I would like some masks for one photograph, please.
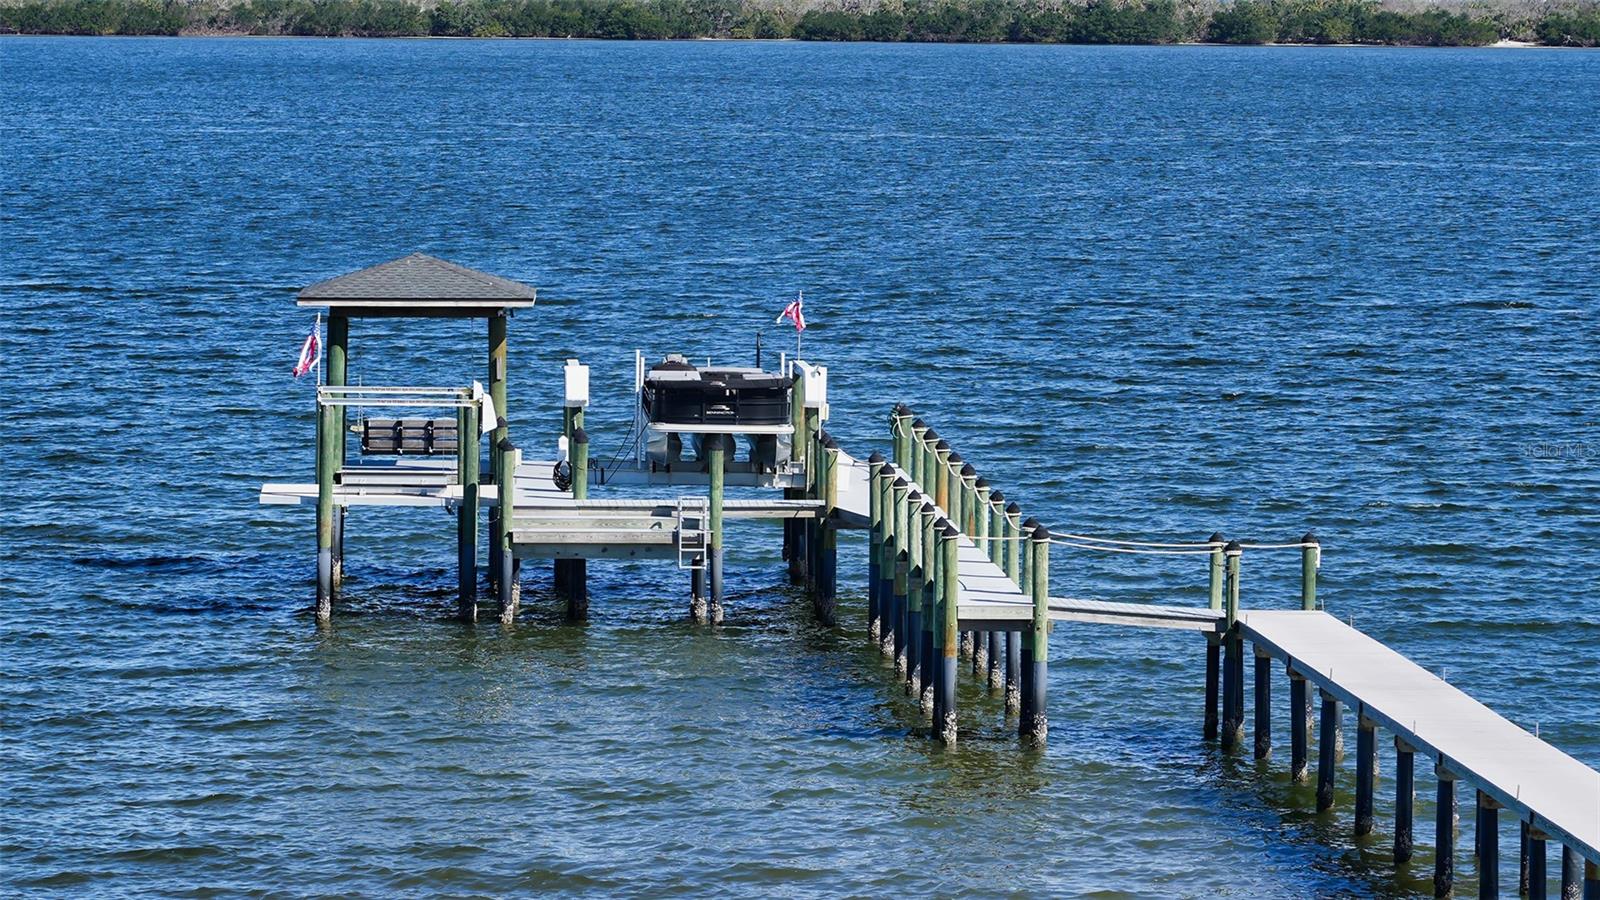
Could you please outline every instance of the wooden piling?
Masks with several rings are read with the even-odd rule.
[[[348,380],[349,317],[330,312],[327,324],[328,339],[326,385],[334,387],[347,386]],[[330,596],[336,598],[342,586],[344,567],[343,553],[346,512],[345,507],[335,507],[330,511],[333,534],[330,544],[329,581]],[[332,408],[335,438],[332,444],[333,458],[333,478],[336,483],[346,458],[347,436],[347,411],[345,406],[339,405]]]
[[[1266,759],[1270,755],[1272,744],[1271,725],[1271,705],[1272,657],[1258,644],[1254,649],[1253,737],[1254,741],[1254,758],[1258,760]]]
[[[912,420],[907,458],[899,463],[902,469],[906,470],[911,480],[926,489],[930,488],[925,463],[929,445],[926,437],[930,430],[928,425],[920,417]]]
[[[920,706],[923,612],[927,589],[927,572],[923,550],[923,510],[927,507],[921,494],[917,494],[914,502],[909,491],[907,496],[908,576],[904,633],[897,636],[897,659],[903,654],[907,694],[917,697]]]
[[[1479,900],[1499,897],[1499,861],[1498,804],[1480,789],[1477,794],[1481,835],[1479,842]]]
[[[587,559],[577,558],[568,561],[564,586],[567,602],[567,620],[573,622],[580,622],[588,620],[589,598],[587,588]],[[589,479],[589,458],[590,454],[589,437],[582,425],[576,425],[569,445],[572,476],[572,494],[574,501],[580,502],[587,499],[587,486]]]
[[[1308,779],[1308,752],[1311,723],[1309,712],[1309,693],[1307,680],[1286,664],[1290,685],[1291,764],[1290,769],[1291,782],[1304,784]]]
[[[1021,707],[1021,685],[1020,680],[1022,635],[1020,630],[1008,630],[1005,635],[1005,710],[1008,715],[1019,715]],[[1021,589],[1021,563],[1024,541],[1020,540],[1022,529],[1020,508],[1016,502],[1009,502],[1005,508],[1005,536],[1016,540],[1007,540],[1003,546],[1005,563],[1003,567],[1006,575]]]
[[[1525,819],[1519,819],[1519,895],[1528,895],[1530,875],[1529,870],[1530,860],[1529,856],[1530,832],[1529,822]]]
[[[938,521],[938,508],[932,505],[925,505],[921,515],[923,531],[921,541],[924,571],[924,590],[922,619],[919,638],[920,642],[918,657],[918,694],[923,712],[932,714],[934,701],[934,678],[938,665],[935,623],[937,622],[941,567],[939,562],[937,525]]]
[[[476,404],[469,403],[458,408],[457,420],[458,436],[458,480],[463,493],[457,510],[458,544],[458,580],[459,586],[458,615],[464,621],[471,622],[476,620],[476,590],[477,582],[476,559],[479,479],[480,469],[478,413]]]
[[[1587,860],[1584,863],[1584,885],[1583,894],[1584,900],[1600,900],[1600,864]]]
[[[884,581],[882,561],[888,536],[885,526],[885,497],[888,491],[887,480],[884,475],[884,457],[879,451],[873,451],[868,458],[868,573],[867,612],[868,640],[881,648],[883,629],[882,614],[883,600],[882,585]]]
[[[893,586],[889,612],[885,616],[884,650],[893,662],[898,676],[905,677],[907,672],[906,637],[909,625],[909,601],[914,590],[913,579],[918,563],[916,547],[920,532],[915,519],[914,507],[919,501],[917,495],[903,475],[897,474],[890,486],[890,516],[895,536],[895,562],[897,583]],[[903,579],[898,573],[903,568]]]
[[[1239,580],[1242,557],[1242,549],[1236,540],[1224,547],[1226,570],[1226,591],[1225,612],[1227,629],[1223,636],[1223,710],[1221,732],[1221,745],[1224,752],[1233,752],[1240,746],[1243,734],[1243,645],[1237,622],[1239,606]]]
[[[1033,608],[1029,664],[1031,671],[1028,687],[1031,695],[1025,738],[1033,747],[1044,747],[1048,733],[1047,696],[1049,651],[1048,642],[1049,560],[1050,534],[1047,528],[1036,523],[1030,543],[1034,545],[1031,576]]]
[[[317,544],[317,580],[315,616],[319,624],[330,622],[333,597],[333,585],[334,503],[333,498],[337,445],[335,407],[330,403],[320,403],[317,412],[318,416],[316,462],[318,493],[316,526]]]
[[[1561,900],[1583,900],[1583,873],[1584,862],[1574,848],[1570,845],[1563,845],[1562,855]]]
[[[1455,775],[1440,765],[1436,765],[1437,786],[1435,816],[1435,845],[1434,896],[1438,898],[1449,897],[1453,893],[1456,806]]]
[[[989,544],[988,522],[989,490],[987,480],[975,476],[971,493],[967,499],[968,520],[971,524],[970,534],[979,550],[987,551]],[[971,675],[987,682],[988,654],[987,633],[969,630],[971,641]]]
[[[1396,736],[1394,743],[1396,752],[1396,780],[1394,846],[1394,860],[1397,865],[1403,865],[1411,860],[1414,850],[1414,771],[1415,749]]]
[[[1357,769],[1354,832],[1357,837],[1370,836],[1374,827],[1374,795],[1376,768],[1376,724],[1361,711],[1357,715],[1358,734]]]
[[[1341,700],[1325,690],[1321,690],[1321,731],[1319,743],[1319,767],[1316,797],[1316,809],[1320,812],[1331,808],[1334,803],[1334,794],[1336,757],[1335,749],[1342,711]]]
[[[1207,633],[1205,637],[1206,643],[1205,674],[1205,709],[1203,723],[1203,739],[1209,741],[1219,738],[1219,721],[1221,658],[1222,636],[1215,633]],[[1210,537],[1213,548],[1209,556],[1209,608],[1215,612],[1222,613],[1224,606],[1224,585],[1225,577],[1224,536],[1219,531]]]
[[[957,709],[956,705],[957,653],[959,614],[958,530],[953,523],[946,522],[941,537],[942,570],[941,610],[942,618],[942,660],[935,722],[941,741],[947,746],[954,746],[957,740]]]
[[[837,517],[840,447],[831,435],[826,435],[822,443],[822,499],[824,503],[823,516],[819,523],[819,561],[818,588],[815,594],[817,619],[825,626],[832,627],[836,624],[837,590],[837,556],[838,534]],[[715,571],[714,606],[720,609],[720,558]],[[720,542],[716,554],[720,557]]]
[[[1019,671],[1019,736],[1026,736],[1032,725],[1034,696],[1032,688],[1033,674],[1033,632],[1031,626],[1020,632]],[[1019,585],[1023,595],[1031,600],[1033,589],[1031,574],[1036,546],[1030,537],[1040,524],[1035,518],[1030,517],[1021,524],[1020,534],[1029,539],[1019,541],[1022,552]]]
[[[987,533],[990,537],[987,548],[991,562],[1004,569],[1005,538],[1006,534],[1004,506],[1005,498],[999,490],[994,490],[989,493]],[[1005,650],[1004,631],[992,629],[987,632],[987,685],[990,693],[1003,693],[1005,689],[1004,676]]]
[[[515,498],[514,477],[517,454],[516,448],[509,438],[503,438],[497,444],[497,458],[501,469],[496,474],[499,497],[499,514],[494,523],[492,540],[500,548],[496,556],[497,569],[495,585],[498,610],[502,624],[508,625],[514,622],[520,603],[520,561],[515,558],[512,540],[512,527],[514,523]]]
[[[1538,829],[1530,826],[1528,830],[1527,873],[1527,884],[1526,889],[1529,900],[1546,900],[1548,889],[1547,846],[1548,836]]]
[[[888,538],[884,543],[879,561],[879,645],[881,652],[898,666],[902,663],[895,651],[898,631],[903,627],[904,612],[902,595],[896,595],[894,581],[897,558],[909,549],[909,535],[907,531],[907,500],[909,493],[909,484],[899,470],[885,465],[883,478],[884,484],[882,501],[883,513],[882,529]]]
[[[1320,546],[1314,533],[1307,532],[1302,539],[1301,601],[1303,610],[1310,611],[1317,609],[1316,591],[1317,587],[1317,573],[1320,566]]]

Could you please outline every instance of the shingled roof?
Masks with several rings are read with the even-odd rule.
[[[343,312],[360,312],[421,315],[526,308],[534,306],[536,290],[522,283],[470,269],[422,253],[415,254],[316,283],[298,292],[298,306],[339,308]]]

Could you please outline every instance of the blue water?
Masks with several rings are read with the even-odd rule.
[[[888,405],[909,401],[1024,510],[1061,529],[1163,539],[1291,540],[1314,528],[1326,547],[1320,592],[1328,607],[1591,765],[1600,765],[1600,414],[1596,286],[1600,276],[1600,55],[1557,51],[896,46],[778,44],[0,38],[0,379],[6,422],[0,737],[0,876],[6,893],[389,894],[562,892],[781,894],[1405,895],[1429,890],[1429,831],[1415,863],[1396,871],[1388,856],[1389,778],[1380,779],[1379,835],[1350,838],[1350,768],[1335,812],[1319,817],[1279,751],[1268,766],[1223,757],[1200,740],[1202,642],[1191,635],[1063,626],[1051,638],[1049,750],[1021,753],[993,701],[965,685],[960,747],[939,751],[862,637],[862,543],[844,541],[842,629],[822,630],[785,580],[772,530],[744,525],[731,533],[729,624],[714,632],[686,624],[687,578],[667,564],[592,564],[592,623],[564,626],[544,566],[530,570],[524,619],[512,628],[452,623],[454,543],[446,515],[360,510],[350,518],[346,596],[327,632],[312,623],[313,530],[309,509],[256,505],[261,481],[311,479],[311,388],[286,375],[311,317],[291,304],[295,289],[417,249],[538,285],[540,305],[512,322],[511,420],[523,446],[550,448],[559,425],[560,362],[579,355],[595,369],[589,430],[604,455],[627,431],[634,347],[742,362],[787,297],[807,292],[806,355],[831,367],[832,432],[858,454],[885,445]],[[482,375],[480,327],[358,322],[351,373],[365,382],[457,384]],[[1185,560],[1061,552],[1051,567],[1057,594],[1201,604],[1204,568]],[[1245,557],[1244,606],[1293,607],[1299,561],[1264,552]],[[1417,820],[1431,822],[1431,776],[1422,776]]]

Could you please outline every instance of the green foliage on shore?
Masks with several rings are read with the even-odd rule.
[[[1554,46],[1600,46],[1600,4],[1591,0],[1521,16],[1477,6],[1469,12],[1388,9],[1373,0],[1238,0],[1213,6],[1197,0],[886,0],[872,7],[829,5],[806,9],[760,0],[439,0],[431,5],[403,0],[0,0],[0,33],[122,35],[227,34],[337,36],[571,37],[608,39],[783,38],[823,41],[991,42],[1099,44],[1156,44],[1201,41],[1240,44],[1290,43],[1311,44],[1354,43],[1436,46],[1478,46],[1504,38],[1531,40]]]

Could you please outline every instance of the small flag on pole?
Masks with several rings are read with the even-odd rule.
[[[798,293],[797,298],[789,303],[775,320],[775,322],[781,322],[786,319],[792,322],[797,332],[805,331],[806,325],[803,312],[803,291]]]
[[[320,357],[320,313],[312,331],[306,338],[302,346],[298,360],[293,370],[293,376],[298,379],[311,371],[311,369],[318,364]]]

